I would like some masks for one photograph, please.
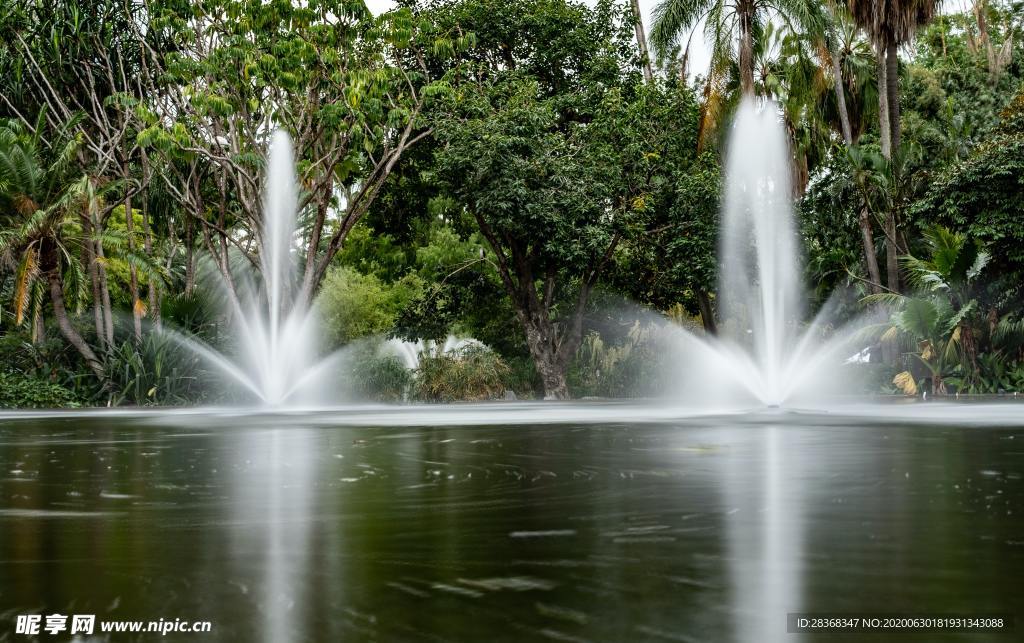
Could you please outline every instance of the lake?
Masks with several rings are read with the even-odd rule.
[[[651,404],[517,404],[381,408],[266,414],[220,411],[6,414],[0,418],[0,640],[26,640],[13,632],[17,614],[95,614],[98,620],[209,620],[212,633],[172,633],[163,640],[298,641],[724,641],[835,640],[835,634],[787,634],[787,614],[983,614],[1024,615],[1024,405],[922,405],[852,413],[772,412],[689,416]],[[897,640],[1021,640],[1020,622],[1012,633],[901,633]],[[880,640],[851,633],[849,640]],[[98,635],[130,641],[133,635]]]

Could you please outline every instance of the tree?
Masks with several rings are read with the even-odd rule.
[[[880,127],[883,155],[888,157],[892,151],[899,148],[901,141],[898,60],[898,48],[912,40],[917,30],[931,21],[938,11],[940,0],[849,0],[848,7],[854,20],[868,35],[875,45],[878,59],[878,75],[880,106]]]
[[[996,85],[1006,69],[1012,61],[1014,38],[1013,31],[1009,30],[1005,33],[1001,43],[997,43],[992,37],[989,21],[994,11],[988,0],[972,0],[972,12],[977,29],[977,36],[972,28],[966,31],[968,45],[974,54],[984,53],[990,82]]]
[[[154,7],[138,0],[92,0],[76,4],[62,0],[15,0],[0,20],[7,56],[0,56],[0,77],[12,91],[0,93],[2,106],[29,127],[34,114],[45,114],[47,126],[53,132],[74,123],[73,135],[81,139],[75,160],[88,178],[89,190],[106,194],[82,223],[86,232],[86,261],[93,292],[94,318],[101,348],[112,349],[114,324],[105,264],[104,232],[114,208],[120,206],[130,233],[132,225],[132,199],[146,192],[150,175],[146,170],[146,160],[135,140],[136,129],[132,127],[132,111],[144,95],[155,93],[156,80],[146,57],[160,58],[163,47],[158,37],[145,26]],[[145,308],[139,296],[139,275],[134,265],[129,267],[132,312],[137,342],[141,340],[141,317]],[[152,246],[151,230],[144,228],[145,245]],[[155,283],[150,281],[150,300],[156,302]],[[138,177],[136,163],[144,168]],[[135,235],[128,235],[130,245]]]
[[[713,49],[712,68],[720,66],[722,62],[732,58],[734,47],[738,49],[740,88],[743,96],[753,96],[755,91],[755,41],[771,17],[780,18],[794,31],[798,28],[811,33],[821,33],[826,27],[826,18],[821,9],[821,3],[808,0],[663,0],[655,8],[651,41],[659,55],[664,57],[683,33],[695,27],[701,19],[705,20],[705,34]]]
[[[835,97],[838,128],[832,118],[832,127],[840,133],[845,147],[845,157],[850,163],[850,169],[860,194],[865,194],[868,173],[863,162],[865,158],[864,152],[855,147],[862,133],[867,128],[871,102],[873,62],[869,45],[857,37],[857,31],[844,7],[837,3],[831,3],[832,27],[829,33],[830,45],[828,49],[832,76],[832,92]],[[873,219],[867,198],[861,203],[858,219],[864,260],[870,281],[869,286],[874,293],[880,292],[882,285],[877,254],[874,242]]]
[[[910,41],[918,28],[928,23],[938,10],[939,0],[849,0],[848,7],[855,22],[864,30],[875,45],[878,64],[879,123],[882,155],[889,158],[898,152],[901,141],[898,61],[898,47]],[[884,230],[887,240],[886,262],[889,288],[894,291],[900,291],[899,278],[898,254],[894,241],[899,233],[894,212],[884,222]]]
[[[904,128],[916,128],[919,120],[936,122],[937,128],[953,136],[962,152],[967,150],[999,124],[1001,111],[1019,91],[1024,71],[1024,62],[1019,54],[1022,42],[1014,35],[1024,33],[1024,15],[1017,0],[996,2],[978,2],[975,7],[984,6],[984,13],[950,13],[941,15],[928,26],[919,32],[914,42],[914,57],[908,66],[904,94],[908,99],[901,104]],[[999,73],[992,75],[985,45],[978,40],[984,40],[1002,53],[1008,42],[1016,47],[1017,56],[1008,56],[1006,67],[999,67]],[[975,36],[979,16],[984,16],[986,37]],[[953,116],[953,122],[939,111],[935,107]],[[922,109],[921,98],[932,109]]]
[[[473,34],[477,46],[464,52],[454,73],[460,88],[432,113],[435,153],[429,175],[458,207],[451,220],[471,219],[490,250],[477,265],[494,271],[516,314],[548,398],[567,398],[566,369],[580,343],[584,313],[596,283],[612,260],[640,192],[626,189],[609,119],[623,110],[642,81],[630,15],[614,3],[600,2],[595,10],[559,0],[522,0],[512,3],[487,0],[432,4],[429,15],[439,29]]]
[[[153,18],[153,28],[174,45],[174,52],[161,60],[151,58],[170,83],[138,110],[141,144],[163,154],[166,189],[189,214],[199,230],[198,236],[231,287],[230,255],[241,255],[258,270],[262,231],[263,154],[273,130],[280,128],[291,134],[298,163],[305,271],[298,298],[310,301],[352,227],[365,215],[405,151],[431,133],[420,118],[427,101],[447,87],[443,80],[431,78],[426,65],[427,50],[440,59],[469,43],[459,35],[450,39],[404,7],[375,18],[360,1],[324,0],[300,4],[279,0],[265,3],[230,0],[205,0],[194,3],[167,2]]]
[[[716,253],[721,172],[718,159],[713,152],[696,152],[700,128],[700,108],[696,95],[686,85],[670,82],[648,88],[634,102],[627,116],[617,119],[615,126],[624,143],[623,158],[634,164],[625,168],[629,176],[649,176],[650,189],[644,192],[645,226],[624,239],[624,246],[609,271],[608,283],[633,300],[666,311],[681,303],[691,314],[699,313],[705,332],[712,334],[717,332],[712,298],[717,278]]]
[[[42,114],[31,131],[18,121],[9,121],[0,128],[0,215],[3,219],[3,231],[0,237],[0,253],[15,276],[14,299],[15,324],[21,324],[28,308],[33,307],[35,316],[41,320],[43,298],[48,296],[60,331],[101,381],[106,380],[102,363],[71,321],[64,290],[69,287],[75,303],[83,303],[85,283],[80,259],[83,242],[80,213],[87,208],[87,181],[74,169],[74,157],[81,142],[79,138],[67,136],[66,130],[58,131],[55,139],[47,146],[39,137],[46,123]]]
[[[465,96],[457,111],[437,124],[438,137],[445,143],[436,155],[436,175],[474,218],[495,256],[496,268],[526,333],[527,342],[548,399],[567,399],[566,370],[582,339],[583,314],[596,282],[608,265],[624,233],[623,221],[636,207],[616,191],[615,156],[605,142],[592,139],[593,125],[563,127],[554,99],[537,99],[538,85],[528,80],[511,80],[496,86],[484,86]]]
[[[999,286],[1005,305],[1021,301],[1024,296],[1024,231],[1024,202],[1021,198],[1021,191],[1024,187],[1024,92],[1002,111],[1002,124],[964,159],[937,173],[924,196],[911,206],[910,213],[917,220],[939,222],[982,242],[992,255],[991,271]]]
[[[832,99],[823,101],[822,108],[826,120],[847,146],[856,144],[863,133],[871,128],[873,121],[877,121],[877,102],[876,61],[870,42],[863,38],[847,12],[844,3],[830,3],[831,22],[827,37],[827,60],[823,60],[822,69],[827,67],[830,74]]]

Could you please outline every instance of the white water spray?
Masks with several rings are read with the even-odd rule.
[[[483,347],[483,343],[471,338],[460,338],[454,335],[448,335],[443,343],[433,340],[419,340],[415,342],[405,341],[393,338],[385,342],[384,350],[399,358],[404,366],[411,371],[419,367],[422,355],[437,357],[457,352],[472,346]]]
[[[799,247],[793,221],[788,143],[774,102],[759,106],[748,100],[739,107],[729,138],[721,229],[719,307],[724,322],[721,338],[701,338],[679,330],[683,350],[678,377],[683,381],[682,400],[699,405],[740,406],[752,404],[778,406],[802,397],[841,392],[837,366],[850,334],[837,333],[828,341],[823,340],[823,314],[809,324],[803,324],[805,294],[800,279]]]
[[[193,338],[179,338],[182,343],[267,405],[279,406],[293,402],[313,388],[313,384],[335,363],[331,356],[318,360],[316,353],[316,316],[297,291],[298,282],[295,262],[292,257],[298,202],[298,192],[291,141],[286,133],[277,130],[273,135],[269,151],[266,174],[260,259],[262,274],[257,286],[239,294],[239,302],[230,296],[232,329],[237,335],[237,355],[229,357]]]

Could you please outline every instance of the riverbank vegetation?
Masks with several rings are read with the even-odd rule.
[[[165,331],[195,335],[228,350],[233,342],[225,317],[246,273],[259,269],[265,153],[273,128],[286,129],[295,144],[301,208],[293,258],[303,275],[296,292],[320,310],[323,348],[363,351],[352,373],[364,398],[437,401],[517,397],[633,396],[650,394],[661,359],[656,329],[670,323],[712,334],[727,325],[716,306],[716,248],[724,147],[730,115],[743,98],[770,99],[789,137],[795,204],[815,308],[834,296],[837,324],[862,314],[872,317],[876,378],[869,392],[994,393],[1024,390],[1024,4],[1017,0],[970,0],[964,9],[923,1],[782,2],[778,11],[761,11],[759,3],[659,1],[651,24],[638,28],[637,3],[624,0],[411,0],[375,16],[359,0],[195,0],[9,0],[0,10],[0,406],[195,404],[224,400],[214,375]],[[486,347],[423,355],[414,370],[373,348],[385,339],[442,341],[449,336],[473,337]],[[707,69],[692,68],[693,29],[701,29],[713,56]]]

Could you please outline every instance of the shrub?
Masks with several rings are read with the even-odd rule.
[[[1021,198],[1021,187],[1024,183],[1024,92],[1021,92],[1003,112],[1001,125],[963,160],[951,166],[934,177],[925,196],[914,205],[910,215],[917,221],[942,223],[981,242],[991,251],[992,262],[990,274],[1003,281],[1006,289],[1014,296],[1021,296],[1024,271],[1024,227],[1020,224],[1024,213],[1024,202]]]
[[[438,402],[449,402],[461,400],[480,400],[498,398],[504,393],[512,369],[493,351],[480,345],[470,345],[459,350],[438,355],[422,354],[414,389],[414,396],[421,401]]]
[[[386,284],[374,275],[366,275],[348,267],[340,267],[331,270],[324,280],[317,303],[326,336],[331,346],[340,346],[360,338],[389,332],[393,327],[398,314],[410,301],[417,297],[422,289],[422,282],[417,276],[409,275],[392,284]]]
[[[140,345],[133,340],[124,341],[108,355],[106,367],[112,391],[110,402],[115,405],[184,405],[206,401],[210,396],[210,392],[204,384],[212,379],[203,367],[202,360],[175,340],[156,332],[147,334]]]
[[[71,392],[76,401],[84,403],[96,396],[99,385],[95,377],[83,363],[79,354],[52,329],[48,328],[45,339],[37,343],[30,342],[28,334],[17,331],[9,332],[0,337],[0,363],[4,371],[28,380],[60,385],[64,389]],[[88,331],[87,327],[80,330]]]
[[[569,372],[569,384],[574,396],[581,397],[595,396],[621,398],[649,396],[660,392],[656,385],[664,378],[659,377],[663,362],[657,346],[659,336],[655,327],[636,321],[619,344],[606,343],[598,332],[593,331],[585,337]]]
[[[0,372],[0,408],[63,408],[80,406],[81,400],[70,390],[59,384],[23,375],[19,373]]]
[[[512,390],[518,399],[532,399],[543,396],[542,382],[531,356],[514,356],[504,358],[509,368],[509,374],[506,380],[507,389]]]
[[[394,355],[382,355],[369,347],[357,352],[352,360],[349,375],[352,391],[361,398],[384,402],[397,402],[405,399],[413,381],[413,373]]]
[[[202,289],[196,289],[190,294],[183,293],[168,295],[163,300],[161,304],[161,317],[164,323],[179,332],[194,335],[208,343],[214,343],[218,338],[219,310],[213,295]]]

